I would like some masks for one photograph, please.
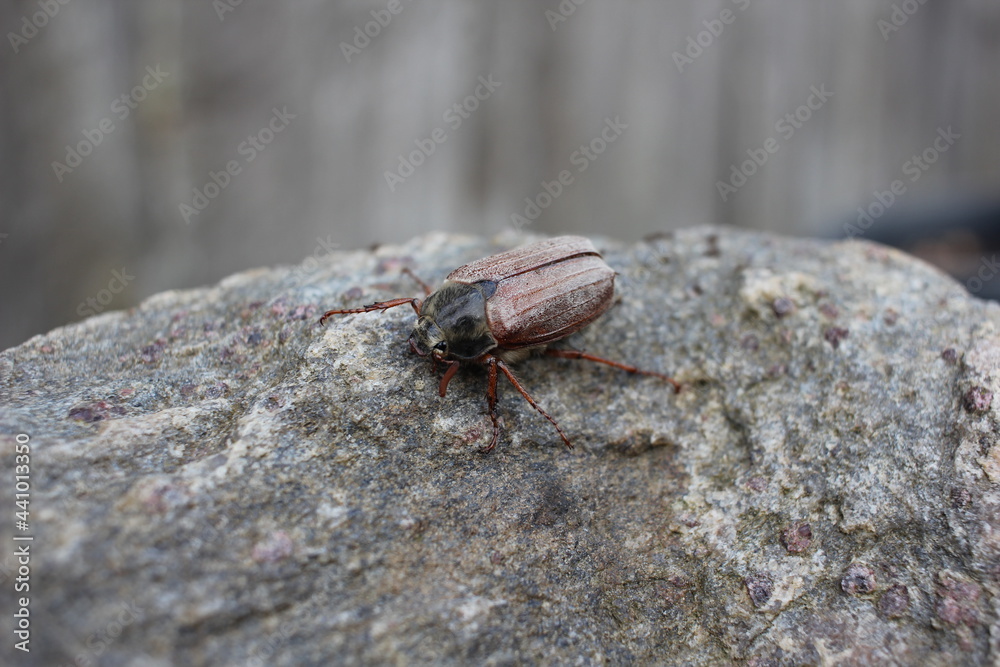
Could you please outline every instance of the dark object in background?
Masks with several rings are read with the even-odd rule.
[[[844,223],[842,230],[844,236],[868,239],[898,248],[937,266],[959,280],[971,294],[980,298],[1000,301],[1000,200],[981,200],[947,201],[932,205],[903,207],[901,203],[877,216],[863,217],[863,209],[856,210],[850,219]],[[877,213],[880,207],[876,206],[871,214]]]

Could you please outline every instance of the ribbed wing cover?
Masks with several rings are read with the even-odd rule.
[[[614,273],[598,255],[581,255],[499,281],[496,292],[487,302],[487,316],[491,331],[502,348],[513,349],[552,342],[569,335],[582,328],[603,314],[613,302],[614,288]]]
[[[606,264],[588,239],[574,236],[565,236],[546,240],[482,259],[460,267],[447,276],[446,280],[470,284],[482,281],[496,282],[496,290],[486,302],[486,311],[491,331],[501,348],[514,349],[544,344],[565,337],[587,325],[605,312],[614,300],[614,271]]]
[[[545,240],[471,262],[456,269],[447,276],[446,280],[469,284],[485,280],[497,282],[560,260],[584,254],[598,254],[590,240],[580,236],[564,236]]]

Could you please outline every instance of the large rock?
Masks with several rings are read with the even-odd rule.
[[[519,365],[519,378],[576,443],[573,451],[510,386],[502,386],[503,439],[493,454],[479,454],[490,433],[482,368],[459,373],[443,400],[428,361],[411,354],[405,341],[414,318],[409,308],[315,322],[323,310],[418,293],[403,266],[435,281],[463,262],[521,242],[435,235],[370,252],[337,253],[290,268],[251,270],[207,289],[159,294],[132,311],[109,313],[53,331],[0,354],[0,443],[8,517],[3,523],[3,654],[7,664],[185,665],[419,663],[700,664],[995,664],[1000,658],[1000,307],[968,296],[958,283],[906,255],[866,243],[824,244],[718,228],[698,228],[633,246],[597,240],[618,276],[619,304],[566,344],[673,375],[686,386],[678,396],[662,381],[584,362],[538,358]],[[29,530],[14,530],[15,445],[27,437],[30,450]],[[20,596],[30,596],[30,655],[16,651],[12,627]],[[30,544],[30,593],[15,593],[15,547]]]

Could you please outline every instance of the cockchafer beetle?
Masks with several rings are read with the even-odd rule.
[[[493,426],[492,441],[482,452],[493,450],[499,440],[500,428],[496,409],[498,372],[503,373],[530,405],[553,424],[566,446],[573,446],[556,421],[535,402],[512,373],[508,365],[526,359],[534,350],[559,358],[591,360],[633,373],[662,378],[680,392],[680,385],[670,377],[575,350],[551,349],[547,345],[573,334],[600,317],[614,302],[614,273],[588,239],[576,236],[564,236],[545,240],[471,262],[452,271],[438,290],[434,291],[408,269],[403,270],[422,286],[427,298],[398,298],[352,309],[338,309],[325,312],[318,322],[322,325],[331,315],[367,313],[409,304],[419,317],[408,341],[414,353],[448,364],[439,386],[440,396],[445,397],[447,386],[462,363],[486,364],[488,372],[488,407]]]

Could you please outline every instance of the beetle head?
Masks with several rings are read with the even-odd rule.
[[[409,342],[412,349],[420,356],[427,356],[432,353],[436,358],[443,359],[447,351],[447,342],[442,331],[430,317],[422,315],[410,335]]]
[[[469,360],[477,358],[494,348],[497,344],[490,331],[486,315],[486,300],[495,288],[493,283],[464,284],[448,282],[423,302],[419,318],[409,338],[411,348],[421,356],[431,355],[441,361]]]

